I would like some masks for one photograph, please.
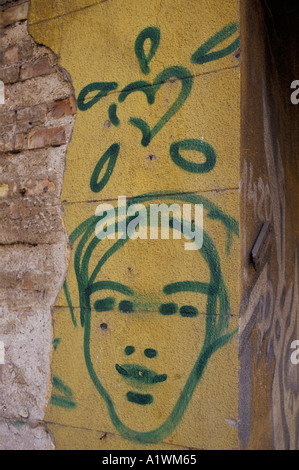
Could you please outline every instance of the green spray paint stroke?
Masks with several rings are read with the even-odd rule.
[[[53,346],[55,351],[57,350],[57,348],[59,345],[61,341],[61,339],[59,338],[55,338],[53,342]]]
[[[107,184],[111,176],[115,166],[119,154],[120,148],[120,143],[113,143],[109,148],[102,156],[96,166],[92,174],[90,181],[90,186],[91,190],[95,193],[99,193]],[[100,181],[98,181],[103,169],[104,169],[104,173]]]
[[[123,89],[120,94],[118,100],[120,103],[124,102],[129,95],[135,92],[143,92],[145,95],[147,99],[148,104],[151,105],[154,103],[155,99],[155,90],[152,85],[151,83],[144,81],[138,81],[130,84]]]
[[[53,376],[53,388],[57,390],[63,394],[64,395],[60,395],[52,394],[51,399],[51,403],[52,405],[68,409],[73,409],[77,407],[76,403],[73,399],[73,393],[71,389],[71,388],[64,384],[62,380],[55,376]]]
[[[120,365],[116,364],[115,367],[117,371],[126,381],[126,382],[135,387],[139,388],[143,388],[150,385],[154,385],[163,382],[167,380],[167,374],[160,374],[143,366],[134,364],[126,364]]]
[[[147,405],[152,404],[154,401],[154,399],[152,395],[148,394],[141,394],[134,392],[131,391],[126,394],[126,395],[129,402],[144,406]]]
[[[173,162],[178,166],[184,170],[192,173],[196,173],[200,174],[207,173],[213,170],[216,164],[217,155],[215,151],[211,145],[201,140],[195,139],[188,139],[173,143],[170,147],[170,155]],[[197,163],[191,162],[182,157],[179,150],[196,151],[201,153],[205,156],[206,160],[204,163]]]
[[[120,123],[120,121],[117,115],[117,106],[114,102],[113,104],[111,104],[108,110],[108,115],[109,119],[114,126],[118,127]]]
[[[168,68],[158,74],[153,83],[153,90],[155,95],[166,82],[170,80],[177,80],[181,81],[181,90],[176,100],[152,129],[151,130],[147,122],[142,119],[133,117],[129,119],[129,122],[136,127],[142,132],[141,146],[147,147],[152,140],[170,120],[181,108],[190,94],[193,83],[193,79],[189,70],[181,66],[173,66]]]
[[[51,400],[51,404],[55,406],[67,409],[75,409],[77,406],[75,402],[65,397],[53,394],[52,393]]]
[[[141,146],[147,147],[152,140],[179,110],[187,99],[192,89],[193,79],[189,70],[180,66],[172,66],[158,74],[152,85],[148,82],[142,80],[134,82],[126,86],[119,95],[119,103],[123,102],[132,93],[138,91],[145,93],[149,105],[154,104],[156,94],[160,87],[169,80],[174,79],[180,80],[182,84],[182,89],[177,99],[155,126],[151,129],[147,122],[140,118],[131,117],[128,122],[142,132]],[[240,46],[240,38],[235,39],[232,44],[218,51],[210,52],[216,47],[238,31],[238,24],[234,22],[227,25],[201,45],[191,57],[191,63],[202,64],[227,56]],[[151,26],[141,31],[135,42],[135,53],[142,71],[146,76],[150,71],[149,64],[158,50],[161,36],[159,28]],[[198,164],[186,161],[180,154],[174,143],[170,150],[171,158],[176,164],[186,171],[194,173],[206,173],[214,167],[216,158],[215,154],[211,146],[206,143],[200,145],[196,139],[182,140],[180,148],[184,150],[184,146],[189,145],[199,147],[191,149],[200,151],[206,156],[207,160],[205,164]],[[84,87],[79,94],[77,102],[79,110],[86,111],[96,104],[110,92],[116,90],[118,86],[118,82],[93,82]],[[91,185],[92,191],[99,192],[106,186],[114,170],[116,157],[112,156],[106,172],[101,181],[97,183],[96,173],[101,171],[106,161],[106,154],[104,154],[93,174]],[[108,110],[109,119],[116,128],[120,123],[117,113],[117,104],[111,104]],[[151,41],[148,54],[145,53],[144,47],[147,40]],[[98,92],[93,96],[87,97],[94,92]]]
[[[144,350],[144,355],[148,358],[153,358],[157,357],[158,354],[157,351],[151,348],[148,348]]]
[[[124,300],[119,303],[119,308],[120,312],[125,313],[133,313],[134,311],[134,306],[132,302],[125,300]]]
[[[160,30],[156,27],[151,26],[144,29],[137,37],[135,44],[135,53],[141,70],[143,74],[147,75],[150,73],[150,69],[149,65],[151,61],[156,53],[158,49],[160,41]],[[145,54],[144,45],[147,40],[150,40],[150,49],[148,55]]]
[[[102,288],[109,289],[110,281],[95,282],[97,277],[106,261],[125,245],[130,239],[118,240],[103,255],[91,273],[89,273],[89,266],[95,249],[101,241],[94,234],[98,217],[91,217],[81,224],[70,236],[71,244],[78,243],[75,253],[74,264],[79,293],[81,324],[84,328],[84,351],[86,366],[92,381],[97,390],[106,403],[110,418],[115,428],[121,435],[130,440],[148,442],[161,441],[171,434],[180,422],[185,412],[208,363],[209,358],[219,349],[228,344],[238,331],[228,331],[230,316],[230,303],[222,274],[220,259],[215,244],[209,235],[204,231],[204,241],[202,249],[198,253],[207,262],[210,272],[210,282],[206,283],[190,281],[185,281],[165,286],[163,291],[167,294],[184,291],[203,293],[207,296],[206,309],[206,328],[203,346],[181,393],[171,412],[162,425],[148,432],[140,432],[130,428],[121,421],[118,415],[113,401],[94,369],[90,353],[91,318],[92,312],[90,301],[91,292],[96,292]],[[238,224],[236,220],[227,215],[209,200],[199,195],[182,195],[162,193],[148,193],[132,199],[128,202],[128,207],[133,204],[173,199],[182,203],[202,204],[209,218],[221,222],[226,229],[228,242],[227,250],[229,254],[233,236],[239,236]],[[171,218],[169,226],[173,229],[173,222]],[[133,219],[129,217],[127,224]],[[111,282],[111,289],[115,287]],[[69,303],[70,310],[73,304]],[[100,285],[104,282],[104,287]]]
[[[124,351],[125,355],[130,356],[128,355],[132,355],[135,351],[135,347],[133,346],[127,346]]]
[[[165,304],[161,304],[159,307],[159,312],[163,315],[173,315],[177,312],[178,308],[178,305],[174,303],[169,303]]]
[[[118,87],[118,83],[114,82],[95,82],[90,84],[83,88],[79,94],[77,101],[78,109],[82,111],[86,111],[100,101],[100,100],[108,95],[108,93],[114,90]],[[88,94],[93,92],[98,90],[98,93],[87,101],[86,100]]]
[[[97,300],[94,305],[94,307],[95,311],[99,313],[113,310],[113,309],[115,305],[115,298],[109,297],[108,298]]]
[[[189,305],[191,306],[182,306],[179,311],[181,316],[184,317],[194,317],[198,316],[198,310],[196,307]]]
[[[218,60],[232,53],[240,47],[240,36],[236,39],[228,46],[218,51],[210,52],[216,47],[238,31],[238,23],[232,22],[225,26],[222,30],[218,32],[197,49],[197,50],[191,57],[191,62],[197,64],[202,64],[210,62],[216,60]]]

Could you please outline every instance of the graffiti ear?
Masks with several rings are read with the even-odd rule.
[[[72,259],[66,280],[63,287],[65,297],[73,325],[77,327],[79,315],[81,326],[84,327],[86,314],[90,313],[91,309],[91,295],[98,290],[101,283],[101,290],[105,287],[108,291],[111,286],[104,282],[95,282],[97,276],[106,260],[121,246],[126,242],[126,239],[115,241],[115,222],[112,223],[114,211],[112,206],[106,204],[103,217],[103,211],[98,212],[98,207],[95,215],[87,219],[72,232],[69,238],[72,249]],[[99,226],[103,225],[103,220],[107,224],[108,219],[107,231]],[[109,232],[108,236],[101,237],[107,233]],[[131,295],[131,292],[126,292],[127,295]],[[110,213],[110,206],[112,209]]]

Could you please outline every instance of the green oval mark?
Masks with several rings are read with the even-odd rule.
[[[210,172],[215,166],[217,157],[215,151],[211,145],[201,140],[195,139],[187,139],[172,144],[170,147],[170,155],[173,162],[178,166],[184,170],[192,173],[196,173],[201,174]],[[206,160],[204,163],[197,163],[191,162],[182,157],[180,153],[180,150],[196,151],[201,153],[205,156]]]
[[[147,76],[150,72],[149,64],[157,51],[160,41],[160,30],[156,27],[151,26],[144,29],[137,37],[135,44],[135,53],[138,60],[141,71]],[[151,43],[149,52],[146,56],[144,49],[145,40],[149,39]]]
[[[128,401],[136,404],[144,406],[147,405],[152,404],[154,400],[153,396],[149,394],[141,394],[130,391],[126,394],[126,396]]]
[[[135,347],[133,346],[127,346],[124,351],[124,352],[127,356],[132,355],[135,351]]]
[[[144,350],[144,355],[149,358],[155,358],[157,355],[158,354],[156,350],[154,349],[148,348]]]
[[[134,311],[134,306],[133,302],[125,300],[119,303],[119,308],[120,312],[125,313],[133,313]]]
[[[113,143],[109,148],[102,156],[96,166],[91,177],[90,183],[90,187],[93,192],[97,193],[101,191],[105,187],[109,180],[113,172],[120,149],[120,143]],[[108,165],[102,177],[99,182],[98,180],[100,175],[104,167],[108,161]]]
[[[180,309],[180,315],[183,317],[194,317],[198,316],[198,310],[196,307],[192,306],[185,305],[187,306],[182,306]]]
[[[167,303],[165,304],[161,304],[159,308],[160,313],[163,315],[172,315],[176,313],[178,309],[178,308],[177,304],[173,303]]]

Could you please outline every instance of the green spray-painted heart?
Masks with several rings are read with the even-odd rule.
[[[150,105],[154,103],[155,101],[156,94],[163,84],[172,79],[181,81],[182,87],[180,93],[175,101],[152,129],[145,120],[133,117],[128,121],[142,132],[142,138],[141,143],[144,147],[148,146],[151,141],[157,134],[178,111],[183,105],[187,99],[191,91],[193,83],[193,79],[189,70],[181,66],[172,66],[157,75],[152,85],[148,82],[142,81],[132,83],[123,89],[119,97],[119,102],[123,102],[132,92],[141,91],[146,94],[147,100]]]

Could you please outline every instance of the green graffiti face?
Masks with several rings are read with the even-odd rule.
[[[75,265],[80,296],[81,322],[84,329],[84,351],[87,368],[94,386],[105,401],[112,422],[118,432],[127,438],[148,441],[160,441],[173,432],[180,421],[204,372],[208,360],[215,351],[226,344],[235,333],[228,331],[230,308],[216,247],[205,231],[203,246],[199,252],[184,252],[182,240],[159,240],[160,246],[167,243],[169,252],[167,267],[163,266],[159,270],[159,252],[157,241],[147,240],[114,240],[98,261],[92,274],[90,268],[91,260],[102,242],[96,238],[89,240],[94,234],[95,220],[91,220],[89,228],[87,222],[74,236],[83,235],[75,253]],[[207,206],[209,218],[222,220],[231,236],[236,229],[234,220],[225,215],[205,199],[197,196],[195,200]],[[156,202],[158,197],[151,195],[146,200]],[[177,267],[184,264],[189,267],[186,272]],[[195,263],[199,268],[196,276],[192,270]],[[190,256],[190,262],[181,262],[184,256]],[[180,197],[187,202],[188,196]],[[160,195],[158,202],[164,198]],[[181,243],[179,251],[177,243]]]

